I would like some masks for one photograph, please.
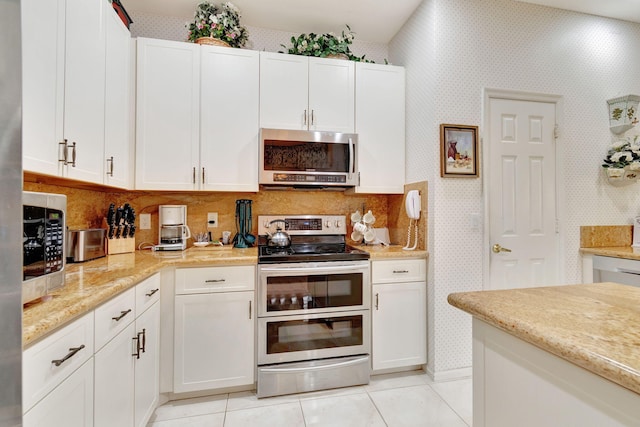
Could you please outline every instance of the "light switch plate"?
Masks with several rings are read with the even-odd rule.
[[[146,230],[151,229],[151,215],[149,214],[140,214],[139,217],[140,225],[140,229],[142,230]]]
[[[209,228],[213,228],[218,227],[218,213],[216,212],[210,212],[208,213],[207,222],[207,227]]]

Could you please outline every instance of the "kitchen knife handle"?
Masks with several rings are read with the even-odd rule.
[[[111,157],[107,159],[107,161],[109,164],[109,168],[107,173],[105,173],[109,176],[113,177],[114,163],[114,159],[112,155]]]

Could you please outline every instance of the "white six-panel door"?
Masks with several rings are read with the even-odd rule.
[[[490,267],[489,282],[485,287],[495,289],[536,286],[557,283],[558,273],[557,251],[556,168],[555,131],[556,104],[551,102],[539,102],[492,98],[489,102],[489,127],[488,131],[489,155],[486,171],[488,176]]]

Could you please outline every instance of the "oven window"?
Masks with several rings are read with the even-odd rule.
[[[349,145],[340,143],[307,142],[266,140],[264,142],[264,163],[263,167],[265,170],[284,171],[307,171],[330,172],[348,172],[349,166]]]
[[[267,354],[287,353],[322,349],[363,345],[363,315],[339,316],[314,319],[307,319],[272,321],[267,322]]]
[[[267,277],[267,312],[273,312],[291,310],[301,310],[356,306],[363,305],[363,273],[350,273],[347,274],[311,275],[293,276],[275,276]]]

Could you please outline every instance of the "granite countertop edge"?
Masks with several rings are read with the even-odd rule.
[[[133,253],[110,255],[99,259],[76,264],[66,264],[65,286],[52,292],[40,301],[25,306],[23,310],[23,348],[30,346],[59,328],[93,310],[110,299],[136,285],[140,282],[167,267],[190,267],[244,265],[257,265],[257,248],[242,249],[209,247],[201,248],[193,247],[181,252],[159,252],[137,251]],[[370,252],[370,260],[400,258],[425,258],[429,255],[425,250],[405,251],[400,245],[387,247],[377,246],[361,246],[357,248]]]
[[[493,305],[491,300],[497,300],[509,290],[485,291],[452,293],[447,298],[449,304],[509,334],[615,383],[640,395],[640,357],[632,364],[622,360],[627,354],[606,351],[593,346],[594,341],[597,345],[597,337],[588,342],[578,334],[554,335],[559,329],[550,321],[545,324],[533,318],[518,314],[518,310],[508,313],[501,312],[500,304]],[[568,294],[574,288],[580,287],[587,288],[592,286],[633,288],[628,286],[611,283],[599,283],[587,285],[569,285],[546,288],[534,288],[513,290],[527,292],[532,295],[539,289],[566,288]],[[579,314],[586,319],[599,316],[602,304],[608,306],[612,302],[604,298],[600,300],[596,298],[592,301],[596,315],[588,312]],[[589,297],[578,290],[575,297],[582,305]],[[530,302],[525,297],[522,301],[522,308]],[[640,296],[640,289],[634,288],[633,292]],[[640,316],[635,320],[640,321]]]

